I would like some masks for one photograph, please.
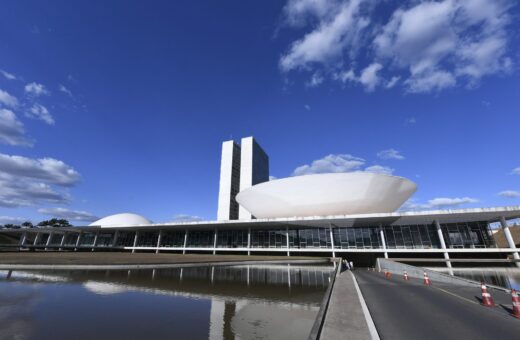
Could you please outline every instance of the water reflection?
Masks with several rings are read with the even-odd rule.
[[[332,268],[328,266],[280,265],[263,266],[253,265],[249,266],[229,266],[120,271],[0,271],[0,338],[40,339],[57,338],[73,338],[92,339],[137,338],[220,339],[284,338],[291,339],[303,339],[308,335],[330,277]]]

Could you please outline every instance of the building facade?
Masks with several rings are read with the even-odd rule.
[[[246,137],[241,139],[241,144],[239,145],[232,140],[223,142],[222,147],[220,175],[217,220],[252,219],[253,215],[237,203],[236,196],[240,191],[263,182],[269,181],[269,160],[267,155],[253,137]]]

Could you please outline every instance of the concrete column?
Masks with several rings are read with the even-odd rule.
[[[384,251],[384,258],[387,259],[388,259],[388,252],[385,250],[387,249],[386,244],[386,240],[385,238],[383,226],[380,223],[380,229],[379,231],[383,249]]]
[[[188,235],[188,230],[185,230],[184,242],[183,247],[183,254],[186,254],[186,250]],[[182,270],[181,268],[181,272],[182,274]]]
[[[25,231],[22,235],[21,239],[20,240],[19,246],[19,250],[21,250],[25,243],[27,238],[27,232]]]
[[[62,239],[61,239],[59,251],[60,251],[64,250],[62,248],[64,244],[66,237],[67,233],[65,231],[62,236]]]
[[[289,231],[288,227],[286,227],[286,244],[287,252],[287,256],[290,256],[289,245],[289,234],[288,230]]]
[[[435,220],[435,224],[442,249],[445,250],[447,249],[446,245],[442,231],[440,224],[438,220]],[[449,255],[447,251],[446,250],[443,254],[445,259],[448,260],[450,259]],[[451,269],[452,267],[451,263],[450,261],[446,261],[446,263],[447,267]]]
[[[40,238],[41,234],[40,232],[37,232],[34,240],[33,245],[36,246]]]
[[[74,250],[77,251],[80,244],[80,242],[82,233],[81,230],[78,234],[77,240],[76,241],[76,245]]]
[[[214,238],[213,251],[213,255],[217,254],[216,253],[217,241],[218,230],[216,229],[215,229],[214,234]]]
[[[512,253],[514,259],[516,260],[520,260],[520,257],[515,244],[508,225],[507,222],[504,217],[500,217],[500,222],[505,236],[508,243],[509,248],[514,249]],[[515,262],[516,266],[520,268],[520,262]]]
[[[133,245],[132,253],[135,253],[135,247],[137,246],[138,236],[138,231],[135,232],[135,233]]]
[[[156,247],[156,253],[159,253],[159,249],[161,244],[162,234],[162,230],[159,230],[159,231]]]
[[[248,227],[247,243],[247,249],[248,247],[247,255],[250,255],[251,254],[250,250],[251,246],[251,229],[249,228]]]
[[[119,235],[119,231],[117,230],[115,230],[114,235],[112,242],[112,247],[116,247],[117,243],[117,240]]]
[[[96,246],[99,233],[99,232],[100,231],[96,232],[93,243],[91,251],[95,251],[95,248]]]
[[[329,231],[331,243],[332,255],[333,258],[337,257],[335,255],[335,253],[334,242],[332,228],[332,224],[329,223]]]
[[[50,245],[52,237],[53,237],[54,232],[50,231],[52,232],[49,232],[48,238],[46,242],[45,249],[46,250],[48,250],[48,246]]]

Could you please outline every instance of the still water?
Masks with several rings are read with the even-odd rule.
[[[244,265],[146,270],[114,271],[0,271],[0,339],[163,339],[305,339],[309,334],[331,275],[332,267],[312,265]]]

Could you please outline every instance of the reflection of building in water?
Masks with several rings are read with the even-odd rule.
[[[231,326],[233,318],[235,317],[237,311],[249,303],[244,300],[240,300],[236,301],[232,300],[224,300],[212,299],[211,303],[209,340],[235,339],[235,336]]]
[[[201,298],[218,299],[238,298],[251,299],[269,299],[291,303],[306,300],[306,295],[321,294],[328,285],[332,267],[327,265],[323,266],[285,265],[248,265],[246,266],[211,266],[145,270],[58,271],[53,271],[51,275],[43,271],[14,271],[10,274],[6,270],[4,277],[11,275],[9,280],[28,281],[63,282],[81,282],[86,289],[97,294],[115,294],[130,291],[140,291],[157,294],[193,296]],[[286,294],[289,288],[291,294]]]

